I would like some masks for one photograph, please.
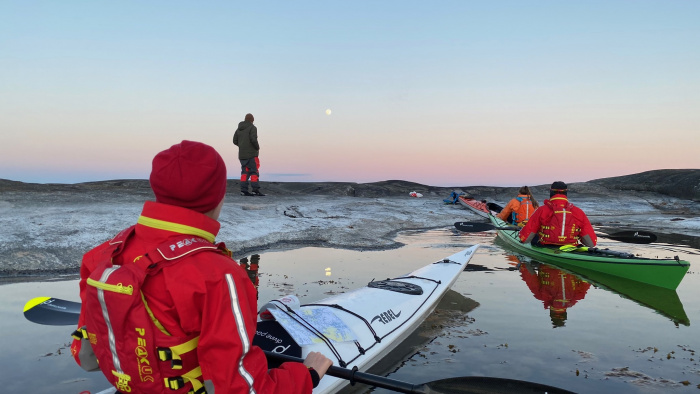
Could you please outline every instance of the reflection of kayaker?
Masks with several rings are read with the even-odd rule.
[[[571,307],[585,297],[586,293],[590,287],[590,283],[584,281],[578,277],[547,265],[539,265],[538,270],[533,270],[531,264],[520,264],[520,270],[521,276],[537,300],[542,301],[545,309],[549,309],[552,322],[554,328],[564,326],[567,315],[567,309]]]

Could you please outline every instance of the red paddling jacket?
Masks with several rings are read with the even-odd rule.
[[[284,363],[281,367],[269,370],[263,350],[251,344],[256,332],[257,308],[256,291],[246,272],[233,259],[211,247],[220,227],[219,222],[192,210],[165,204],[146,202],[141,215],[128,238],[124,239],[121,248],[112,259],[115,266],[133,263],[170,240],[181,238],[184,234],[208,241],[208,251],[180,256],[175,263],[165,264],[153,274],[147,276],[140,287],[144,303],[152,315],[152,327],[162,339],[164,331],[170,338],[199,339],[188,341],[190,356],[182,356],[182,362],[187,363],[195,360],[201,369],[201,375],[196,380],[209,380],[213,382],[216,394],[251,393],[307,394],[312,392],[312,380],[308,370],[302,363]],[[109,241],[88,252],[83,258],[81,269],[80,292],[83,305],[78,327],[82,328],[87,323],[86,314],[101,312],[85,309],[89,288],[88,279],[103,261],[105,254],[116,247]],[[193,392],[192,387],[201,385],[185,376],[185,384],[176,388],[166,380],[163,392]],[[71,350],[78,363],[81,340],[74,340]],[[125,357],[122,363],[137,363],[137,357]],[[173,376],[173,371],[160,370],[162,376]],[[132,393],[138,393],[138,385],[134,383]],[[155,363],[162,369],[169,363]],[[131,376],[132,382],[140,376]],[[179,347],[170,345],[173,350]]]
[[[524,264],[520,268],[521,276],[536,299],[542,301],[545,309],[551,309],[563,311],[575,305],[579,300],[583,300],[591,284],[584,281],[576,276],[546,265],[540,265],[537,275],[530,273]]]
[[[561,245],[575,245],[579,244],[579,239],[587,234],[590,237],[594,245],[597,243],[597,237],[587,217],[583,211],[569,202],[566,196],[562,194],[557,194],[548,200],[544,200],[543,205],[538,208],[520,232],[519,236],[522,243],[528,238],[530,234],[537,232],[540,238],[540,243],[544,244]]]

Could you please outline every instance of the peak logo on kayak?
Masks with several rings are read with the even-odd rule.
[[[385,312],[383,312],[377,315],[373,318],[372,319],[370,323],[372,324],[377,320],[383,323],[384,324],[386,324],[393,320],[398,318],[401,314],[401,311],[397,312],[399,313],[395,313],[390,309]]]

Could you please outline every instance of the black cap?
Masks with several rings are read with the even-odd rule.
[[[561,181],[555,181],[557,182],[553,182],[550,188],[550,190],[560,192],[558,191],[565,192],[567,191],[567,184]]]

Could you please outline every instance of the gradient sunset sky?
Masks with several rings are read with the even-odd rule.
[[[398,179],[438,186],[510,186],[548,184],[555,180],[575,182],[665,168],[700,168],[700,1],[281,1],[247,2],[213,1],[31,1],[7,0],[0,3],[0,178],[26,182],[63,183],[148,177],[153,155],[185,138],[213,145],[226,159],[229,178],[238,179],[240,169],[231,135],[246,113],[253,113],[260,134],[261,181],[336,181],[369,182]]]

